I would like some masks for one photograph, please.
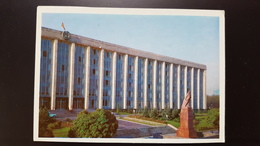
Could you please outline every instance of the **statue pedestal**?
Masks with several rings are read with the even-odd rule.
[[[197,134],[193,126],[193,118],[194,120],[192,109],[191,107],[186,107],[181,109],[180,118],[180,126],[177,131],[177,135],[175,135],[179,137],[192,138],[198,138]]]

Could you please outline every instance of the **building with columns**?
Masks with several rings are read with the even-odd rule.
[[[45,106],[51,110],[62,109],[95,109],[99,108],[108,109],[116,109],[117,105],[121,109],[144,109],[144,107],[162,109],[167,107],[172,109],[177,108],[179,109],[187,92],[191,90],[191,105],[193,109],[206,109],[206,67],[205,65],[147,52],[126,47],[72,34],[68,40],[63,37],[63,32],[42,27],[41,38],[40,90],[40,105]]]

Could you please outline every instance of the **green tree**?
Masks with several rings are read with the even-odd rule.
[[[171,119],[174,119],[179,117],[180,110],[178,109],[174,109],[173,111],[172,109],[171,115]]]
[[[210,109],[207,114],[206,120],[208,124],[209,124],[217,128],[219,127],[219,109]]]
[[[156,108],[152,109],[154,110],[151,110],[150,114],[150,118],[155,118],[153,119],[157,118],[158,114],[158,112]]]
[[[39,110],[39,137],[54,137],[54,136],[51,130],[48,129],[48,125],[56,121],[54,119],[49,117],[48,109],[45,107],[43,108],[42,106]]]
[[[142,115],[144,117],[149,117],[149,111],[147,107],[145,107],[143,112]]]
[[[75,119],[71,128],[69,132],[69,137],[81,137],[100,138],[109,138],[114,136],[118,127],[118,121],[117,121],[115,116],[108,111],[107,111],[103,109],[97,109],[97,110],[91,113],[88,113],[88,112],[84,110],[78,114],[76,119]]]

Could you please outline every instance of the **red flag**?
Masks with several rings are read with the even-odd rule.
[[[62,25],[61,25],[64,30],[66,30],[63,22],[62,21]]]

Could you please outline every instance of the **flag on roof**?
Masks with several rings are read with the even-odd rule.
[[[66,30],[63,22],[62,21],[62,25],[61,25],[64,30]]]

